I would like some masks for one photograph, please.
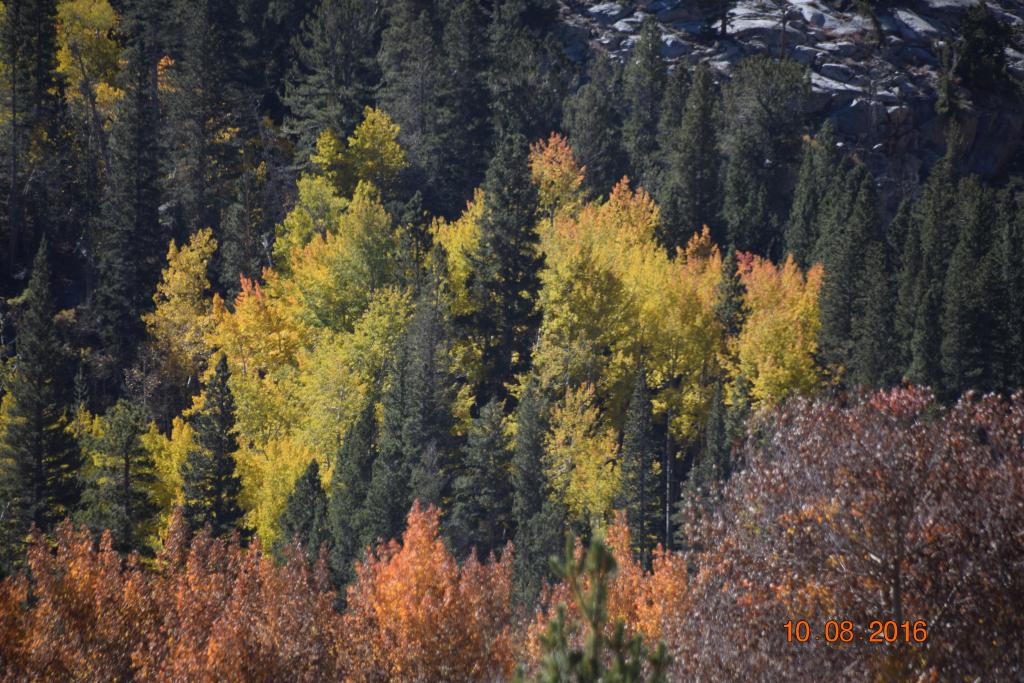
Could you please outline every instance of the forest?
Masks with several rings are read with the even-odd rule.
[[[624,60],[589,43],[582,55],[567,48],[563,20],[582,3],[539,0],[3,0],[0,12],[0,680],[693,681],[1015,681],[1024,677],[1024,159],[1019,143],[994,173],[976,172],[971,113],[1003,101],[1019,123],[1024,91],[1006,57],[1024,50],[1024,31],[983,2],[967,9],[933,92],[943,147],[909,184],[877,178],[864,151],[815,108],[815,73],[771,48],[728,67],[698,59],[665,59],[662,30],[649,16]],[[725,41],[735,1],[693,2],[706,17],[699,40]],[[821,1],[871,18],[880,36],[888,0]]]

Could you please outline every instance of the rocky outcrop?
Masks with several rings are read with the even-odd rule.
[[[562,17],[576,39],[623,60],[637,41],[641,25],[650,16],[660,23],[663,56],[671,62],[707,62],[726,80],[737,62],[752,54],[786,55],[811,69],[812,115],[818,124],[826,117],[833,121],[844,146],[855,151],[874,172],[884,196],[894,196],[919,183],[924,173],[945,149],[945,127],[936,110],[942,62],[942,45],[956,40],[963,15],[977,0],[918,0],[897,5],[870,18],[860,15],[851,1],[797,0],[787,2],[740,0],[729,13],[729,35],[723,39],[708,29],[693,0],[624,0],[620,2],[589,3],[584,0],[563,0]],[[960,127],[968,170],[987,176],[1000,174],[1020,148],[1024,132],[1024,107],[1009,86],[1006,92],[972,93]],[[1024,3],[1020,0],[991,0],[988,5],[1000,20],[1014,26],[1024,26]],[[1024,79],[1024,45],[1013,45],[1007,52],[1010,73]],[[577,44],[576,55],[586,52]]]

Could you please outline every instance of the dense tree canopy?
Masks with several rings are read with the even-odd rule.
[[[966,11],[960,36],[945,43],[938,90],[972,89],[914,135],[934,141],[935,153],[906,161],[898,178],[876,174],[888,150],[851,140],[838,116],[824,121],[820,75],[755,40],[734,50],[732,0],[643,4],[621,21],[634,35],[610,46],[564,21],[579,8],[556,0],[132,0],[9,0],[0,7],[0,513],[0,678],[150,680],[608,680],[1016,680],[1022,671],[1023,480],[1024,190],[1018,159],[991,177],[971,175],[962,117],[1015,90],[1020,37],[986,4]],[[927,624],[927,642],[842,648],[786,643],[783,624],[799,616],[816,629],[838,616],[864,631],[875,620]],[[896,121],[905,92],[874,92],[863,108]],[[913,54],[892,36],[875,47],[836,41],[832,52],[875,49]],[[710,48],[675,56],[677,31]],[[890,8],[874,2],[872,17],[886,27]],[[703,22],[657,20],[693,11]]]

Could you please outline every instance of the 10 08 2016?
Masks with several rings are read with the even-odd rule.
[[[922,620],[913,621],[873,620],[868,623],[866,628],[850,620],[831,619],[824,622],[819,629],[806,620],[789,620],[784,625],[787,642],[794,643],[822,642],[829,643],[851,643],[858,642],[886,644],[901,643],[923,644],[927,641],[928,634],[927,623]]]

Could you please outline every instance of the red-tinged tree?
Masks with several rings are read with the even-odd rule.
[[[795,399],[754,428],[744,455],[747,465],[727,486],[718,510],[692,529],[702,549],[691,558],[699,569],[690,587],[691,607],[672,624],[668,637],[675,649],[676,677],[681,679],[822,680],[1009,680],[1019,677],[1024,658],[1024,524],[1024,397],[967,396],[948,411],[938,407],[930,393],[910,387],[841,401]],[[899,641],[892,643],[868,643],[870,621],[896,621]],[[853,622],[852,643],[829,644],[824,628],[828,620]],[[803,619],[811,625],[809,643],[788,642],[784,623]],[[926,622],[926,642],[906,643],[903,622]]]
[[[357,580],[348,590],[348,612],[344,615],[345,659],[349,667],[347,679],[357,681],[431,681],[438,680],[483,681],[509,679],[516,661],[511,603],[512,549],[507,547],[500,562],[481,564],[472,557],[460,567],[439,537],[439,511],[433,507],[422,509],[417,501],[410,512],[401,545],[395,541],[382,545],[356,568]]]
[[[53,547],[39,534],[32,539],[28,554],[28,568],[31,578],[30,593],[23,592],[25,577],[12,580],[4,589],[2,613],[19,608],[23,611],[20,647],[21,675],[14,675],[4,666],[0,672],[14,679],[45,680],[131,680],[133,671],[132,658],[158,619],[150,593],[150,586],[135,554],[123,559],[113,548],[110,533],[104,533],[97,549],[88,530],[75,528],[67,521],[56,529]]]

